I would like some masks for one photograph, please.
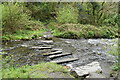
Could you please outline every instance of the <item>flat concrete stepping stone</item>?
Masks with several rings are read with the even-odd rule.
[[[58,48],[53,48],[51,49],[47,49],[41,50],[41,53],[45,54],[58,51],[62,51],[62,49],[58,49],[60,48],[56,49]]]
[[[57,51],[61,51],[63,50],[58,48],[54,48],[50,51],[53,52]]]
[[[45,49],[52,49],[52,47],[42,47],[34,46],[30,48],[37,49],[42,49],[40,50]]]
[[[53,40],[41,40],[42,43],[51,44],[53,44]]]
[[[47,56],[51,55],[60,54],[63,52],[61,51],[54,51],[56,52],[47,53],[43,53],[43,56]]]
[[[52,59],[55,58],[68,55],[71,55],[71,53],[61,53],[63,54],[59,54],[48,56],[48,57]]]
[[[68,58],[60,60],[55,60],[49,62],[58,63],[63,63],[70,62],[78,60],[78,58]]]
[[[53,37],[50,31],[48,32],[44,32],[43,34],[43,38],[47,40],[53,39],[51,38]]]

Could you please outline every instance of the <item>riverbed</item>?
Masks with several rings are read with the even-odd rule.
[[[79,58],[79,60],[72,62],[61,64],[65,66],[65,65],[72,64],[72,68],[77,67],[84,65],[85,65],[94,61],[98,61],[99,62],[101,67],[103,71],[101,75],[92,74],[94,75],[91,75],[91,78],[95,78],[95,75],[97,76],[96,77],[100,77],[100,76],[108,78],[110,77],[111,66],[115,63],[117,63],[116,56],[112,56],[114,55],[107,53],[109,52],[114,48],[112,47],[117,47],[118,39],[66,39],[58,38],[54,40],[54,44],[49,46],[51,46],[54,48],[59,48],[63,49],[63,53],[64,52],[72,53],[73,55],[74,56],[69,55],[64,57],[58,58],[56,58],[56,60],[63,59],[67,57],[69,58],[71,57],[75,57]],[[13,40],[11,41],[3,42],[2,44],[1,55],[3,55],[3,58],[7,56],[9,56],[13,58],[12,63],[12,65],[16,65],[21,66],[28,64],[29,65],[34,65],[42,62],[46,62],[51,61],[45,57],[41,55],[44,51],[42,50],[35,49],[31,49],[32,46],[43,46],[40,42],[42,41],[40,40],[30,40],[26,41],[20,40]],[[11,59],[12,58],[6,62],[10,63]],[[47,46],[49,45],[44,45],[45,46]]]

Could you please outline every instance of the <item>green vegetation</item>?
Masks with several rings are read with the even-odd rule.
[[[110,46],[111,49],[108,53],[113,55],[116,56],[116,60],[119,62],[113,64],[113,66],[111,66],[112,71],[113,70],[111,73],[111,75],[113,71],[114,74],[115,71],[118,71],[119,73],[120,69],[120,65],[119,61],[120,63],[120,58],[119,47],[117,46],[120,46],[120,44],[118,43],[112,46]],[[113,41],[115,41],[114,39]],[[116,38],[116,40],[117,40],[117,39]],[[117,74],[118,74],[118,73],[117,72]]]
[[[32,66],[30,66],[28,65],[16,68],[16,67],[3,68],[2,71],[2,77],[5,78],[50,78],[49,74],[53,72],[60,72],[64,74],[68,72],[67,69],[66,70],[63,66],[53,63],[44,63],[45,62]]]
[[[38,30],[34,31],[26,30],[22,30],[20,31],[16,31],[16,33],[12,34],[3,35],[2,38],[4,40],[12,40],[16,39],[14,40],[23,39],[23,40],[26,39],[24,40],[28,39],[32,39],[36,38],[43,35],[42,34],[43,31]]]
[[[41,34],[47,30],[44,28],[44,24],[47,24],[48,28],[52,31],[54,36],[56,37],[67,38],[77,39],[82,38],[113,38],[120,37],[119,35],[120,31],[118,31],[118,25],[120,21],[119,17],[120,17],[117,13],[118,3],[106,2],[85,2],[87,3],[81,2],[24,2],[2,2],[0,5],[1,10],[2,8],[2,13],[1,11],[2,16],[0,16],[0,22],[2,19],[2,27],[0,27],[0,30],[2,30],[2,40],[8,40],[25,39],[25,40],[37,38],[43,35]],[[46,71],[49,73],[52,72],[63,72],[61,73],[67,72],[62,66],[52,63],[41,63],[41,64],[30,66],[27,65],[19,68],[13,67],[6,68],[4,67],[2,71],[3,73],[3,78],[38,78],[46,78],[50,76],[47,74],[42,73]],[[115,51],[120,50],[115,48],[115,50],[113,50],[112,54],[118,56],[117,60],[120,61],[119,59],[120,55]],[[112,67],[113,70],[117,70],[120,69],[119,62]],[[1,26],[1,21],[0,24]]]
[[[65,6],[64,4],[64,7],[58,9],[57,14],[57,21],[60,23],[77,23],[78,22],[77,17],[78,19],[78,13],[77,15],[78,11],[77,8],[73,7],[73,5],[66,4]]]
[[[69,24],[55,25],[55,23],[51,23],[50,25],[49,23],[50,29],[53,29],[53,35],[57,37],[68,38],[75,38],[73,39],[82,38],[114,38],[118,36],[118,31],[117,33],[118,29],[113,27],[114,28],[110,27],[104,26],[97,27],[93,25],[89,25],[85,24],[87,25],[79,24]]]
[[[24,3],[14,3],[10,2],[12,3],[5,3],[1,4],[2,10],[2,29],[3,33],[2,38],[3,40],[7,40],[22,39],[30,39],[41,36],[42,35],[41,32],[42,32],[46,29],[43,28],[43,24],[40,22],[35,20],[31,20],[33,19],[29,16],[30,14],[30,10],[28,10],[25,6],[24,8]]]
[[[67,3],[55,2],[50,3],[48,2],[29,2],[25,3],[21,2],[4,2],[1,4],[0,5],[2,9],[2,26],[1,30],[3,31],[3,35],[2,36],[3,40],[23,39],[33,39],[33,37],[36,38],[40,36],[42,36],[42,32],[46,31],[43,24],[47,24],[48,28],[53,32],[54,32],[53,35],[57,37],[70,38],[76,38],[74,39],[81,38],[114,38],[119,36],[118,33],[119,33],[117,29],[118,28],[119,18],[117,14],[117,3],[99,2],[89,2],[85,3],[79,2],[76,3],[72,2],[71,3],[65,2]]]

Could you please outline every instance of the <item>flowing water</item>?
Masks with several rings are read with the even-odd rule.
[[[71,64],[74,66],[72,67],[76,67],[87,64],[91,62],[96,61],[100,62],[100,64],[103,70],[103,75],[106,75],[104,76],[109,77],[110,69],[111,71],[110,66],[111,66],[115,63],[117,63],[116,58],[117,57],[107,53],[110,51],[111,51],[111,46],[117,46],[117,44],[118,40],[116,39],[60,39],[56,38],[54,39],[54,43],[53,45],[49,45],[43,44],[42,45],[41,40],[30,40],[28,41],[16,40],[4,42],[2,43],[2,47],[1,51],[2,51],[1,55],[3,55],[3,60],[4,58],[4,57],[9,56],[13,58],[12,64],[21,66],[26,64],[31,65],[37,64],[42,62],[45,61],[45,62],[50,60],[43,56],[42,57],[43,50],[35,49],[31,49],[32,46],[53,46],[53,48],[59,48],[63,49],[63,52],[68,52],[73,54],[73,56],[70,55],[58,58],[56,58],[56,60],[63,59],[67,57],[69,58],[71,57],[75,57],[79,58],[79,60],[72,62],[62,64],[62,65]],[[11,60],[6,61],[9,63],[10,61]],[[49,51],[48,49],[47,52]]]

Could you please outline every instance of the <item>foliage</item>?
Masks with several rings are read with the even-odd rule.
[[[116,71],[120,68],[116,65],[115,65],[111,67],[112,69],[112,70]]]
[[[55,29],[53,29],[53,35],[57,37],[68,38],[72,38],[76,39],[81,38],[113,38],[118,36],[118,32],[117,31],[118,29],[117,28],[107,27],[108,26],[97,27],[92,25],[88,25],[76,24],[70,24],[56,25],[56,26],[53,24]]]
[[[52,2],[51,3],[45,2],[31,2],[33,3],[29,2],[27,3],[25,3],[25,5],[31,12],[31,17],[35,19],[43,22],[47,22],[48,20],[52,19],[56,16],[55,13],[55,9],[57,5],[57,1],[56,3]]]
[[[77,7],[79,11],[79,20],[78,18],[79,23],[84,24],[85,24],[100,25],[98,26],[103,25],[108,25],[115,26],[117,22],[116,19],[117,21],[117,9],[118,11],[117,7],[117,3],[114,3],[110,2],[112,3],[104,2],[89,2],[83,3],[79,2],[81,3],[76,3],[77,5]]]
[[[78,21],[77,20],[78,16],[77,12],[78,14],[77,8],[76,8],[71,5],[63,5],[62,7],[58,8],[57,17],[56,18],[58,22],[63,23],[77,23]]]
[[[15,32],[15,31],[23,28],[26,27],[27,24],[30,18],[27,13],[28,10],[24,10],[24,6],[23,8],[22,3],[17,4],[19,3],[14,3],[10,2],[8,3],[3,3],[2,6],[2,19],[3,29],[3,33],[8,32],[6,33],[10,33]]]
[[[64,33],[59,35],[60,37],[67,38],[75,39],[79,37],[78,36],[75,32],[67,31],[69,32],[64,32]]]
[[[51,2],[53,3],[45,2],[35,2],[33,3],[29,2],[25,3],[11,2],[5,2],[1,4],[2,8],[2,13],[3,29],[2,27],[3,34],[2,38],[5,40],[16,39],[32,39],[33,34],[37,35],[33,37],[37,37],[42,35],[37,33],[40,31],[41,32],[45,31],[43,24],[47,24],[48,28],[54,32],[53,35],[58,36],[56,37],[71,38],[82,38],[80,37],[87,38],[111,38],[118,37],[118,22],[119,24],[118,18],[119,18],[117,14],[117,3],[97,2],[88,2],[84,3],[80,2],[63,3],[59,2]],[[22,33],[21,31],[26,31],[26,33]],[[21,33],[18,34],[19,30]],[[30,34],[27,33],[31,32],[30,33]]]
[[[119,51],[119,46],[118,48],[119,44],[119,43],[114,44],[116,45],[110,46],[110,49],[112,50],[108,51],[108,53],[113,55],[116,56],[117,63],[115,63],[112,67],[111,66],[112,70],[116,71],[120,70],[120,62],[119,64],[120,61],[119,56],[120,58],[119,54],[120,56]],[[119,40],[117,39],[116,39],[117,42]],[[115,41],[115,40],[114,40],[114,41]]]
[[[43,24],[40,22],[35,20],[31,20],[30,13],[31,15],[30,10],[29,10],[23,5],[26,3],[20,3],[16,2],[12,3],[14,2],[8,2],[10,3],[5,3],[1,4],[2,8],[2,14],[3,30],[3,34],[2,39],[4,40],[19,39],[31,39],[36,38],[42,35],[41,32],[45,30],[43,27]]]
[[[64,68],[63,67],[63,66],[53,63],[43,63],[45,62],[32,66],[26,65],[27,66],[18,67],[20,68],[15,67],[3,68],[2,71],[2,77],[5,78],[48,78],[47,74],[44,74],[43,71],[47,71],[48,73],[51,72],[63,72],[64,73],[69,72]]]
[[[25,39],[32,39],[37,38],[41,36],[42,36],[42,32],[45,30],[38,30],[34,31],[26,30],[20,30],[16,31],[16,33],[9,35],[11,34],[7,35],[3,35],[2,38],[4,40],[12,40]]]

